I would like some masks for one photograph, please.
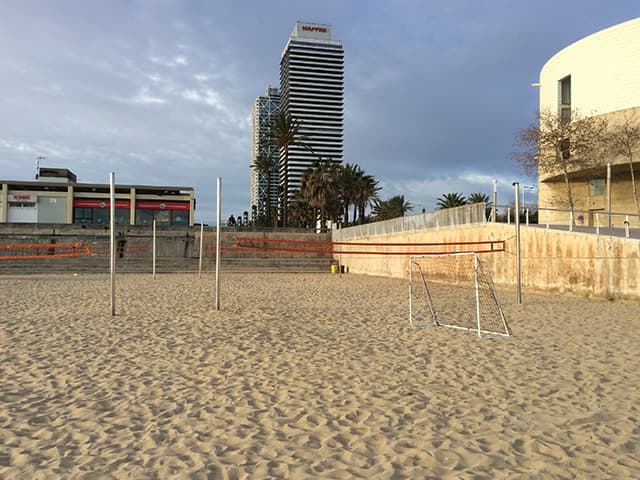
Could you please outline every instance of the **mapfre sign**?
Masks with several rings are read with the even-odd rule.
[[[310,25],[302,25],[302,30],[308,32],[314,32],[327,33],[328,31],[329,30],[325,27]]]
[[[307,38],[327,40],[331,40],[331,26],[322,24],[296,23],[294,30],[293,36],[303,38]]]

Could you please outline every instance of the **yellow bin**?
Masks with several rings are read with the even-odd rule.
[[[338,273],[338,265],[336,264],[332,264],[331,267],[331,273],[336,274],[334,273]]]

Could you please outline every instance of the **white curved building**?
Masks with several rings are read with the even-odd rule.
[[[568,46],[549,59],[540,72],[540,110],[556,112],[560,118],[571,113],[572,109],[577,110],[583,115],[594,115],[603,116],[612,124],[631,115],[640,123],[640,17],[594,33]],[[608,210],[609,200],[611,204],[611,211],[636,213],[631,190],[629,165],[627,158],[611,156],[608,160],[612,162],[611,177],[611,195],[610,200],[605,185],[607,173],[606,161],[601,168],[586,172],[572,172],[572,187],[575,198],[575,210],[582,211],[576,223],[594,224],[594,212]],[[539,183],[539,208],[566,208],[566,193],[562,175],[540,174]],[[634,172],[640,190],[640,151],[638,150]],[[541,211],[540,221],[545,222],[545,212]],[[561,221],[559,215],[555,215],[557,221]],[[638,219],[631,222],[638,225]]]

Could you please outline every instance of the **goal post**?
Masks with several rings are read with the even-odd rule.
[[[409,256],[409,321],[413,327],[440,326],[477,332],[479,337],[488,336],[496,336],[507,337],[512,335],[496,293],[490,271],[485,262],[480,259],[476,253],[456,253]]]

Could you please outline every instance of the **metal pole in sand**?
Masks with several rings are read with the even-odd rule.
[[[517,303],[520,304],[522,303],[521,285],[521,255],[520,232],[520,218],[519,211],[520,213],[519,196],[519,182],[515,182],[513,183],[515,195],[515,216],[516,238],[516,273],[517,295]]]
[[[216,310],[220,310],[220,278],[219,274],[220,264],[220,251],[221,229],[221,177],[217,177],[217,193],[216,224],[216,261],[215,284],[215,296]]]
[[[493,179],[493,196],[492,200],[491,221],[495,223],[497,220],[497,179]]]
[[[155,281],[156,277],[156,222],[155,217],[152,222],[152,272],[153,278]]]
[[[114,186],[115,176],[114,172],[110,172],[110,273],[111,295],[111,317],[115,316],[116,309],[115,296],[115,237],[115,190]]]
[[[204,225],[202,221],[200,225],[201,226],[200,231],[199,253],[199,262],[198,277],[201,278],[202,269],[203,253],[203,239]]]
[[[607,173],[606,186],[607,207],[608,215],[608,228],[611,229],[612,227],[612,222],[611,207],[612,203],[611,196],[611,162],[608,162],[607,165],[606,175]]]

